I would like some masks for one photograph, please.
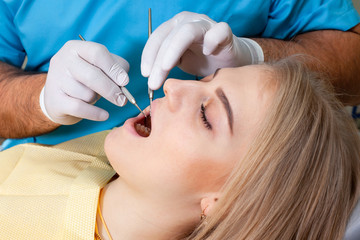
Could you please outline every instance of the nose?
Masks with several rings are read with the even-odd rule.
[[[181,105],[187,100],[194,97],[196,92],[197,87],[194,81],[189,81],[173,79],[167,79],[163,87],[165,95],[169,105],[170,111],[174,111],[180,109]]]

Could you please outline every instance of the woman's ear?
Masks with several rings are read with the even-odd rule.
[[[211,193],[206,196],[207,197],[202,198],[200,203],[201,205],[201,209],[202,213],[201,216],[202,218],[209,215],[212,210],[213,208],[214,210],[215,205],[219,198],[220,194],[217,192],[215,193]]]

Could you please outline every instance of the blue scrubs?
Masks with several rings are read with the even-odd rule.
[[[145,108],[149,103],[147,95],[147,79],[141,76],[140,69],[141,54],[148,37],[148,8],[152,8],[152,16],[153,30],[162,23],[168,20],[181,11],[188,11],[205,14],[217,22],[227,22],[235,35],[247,37],[261,37],[283,39],[289,39],[300,33],[321,29],[329,29],[348,30],[360,22],[360,17],[352,5],[351,0],[238,0],[208,0],[204,1],[184,0],[161,1],[155,0],[61,0],[54,1],[44,0],[2,0],[0,4],[0,61],[20,67],[26,54],[28,58],[27,71],[35,71],[44,72],[48,71],[50,58],[69,40],[78,39],[78,34],[82,34],[86,40],[100,43],[104,45],[112,52],[126,59],[130,64],[130,82],[127,87],[136,98],[141,108]],[[130,104],[120,108],[101,98],[96,104],[110,112],[110,118],[104,122],[96,122],[85,120],[70,126],[62,126],[47,135],[17,140],[7,139],[3,145],[4,150],[19,143],[34,142],[45,144],[56,144],[67,140],[121,125],[128,118],[138,114],[138,110]],[[170,76],[182,79],[195,79],[189,75],[176,68],[171,71]],[[162,90],[155,91],[155,97],[163,96]]]

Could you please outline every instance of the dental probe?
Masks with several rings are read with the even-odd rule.
[[[135,99],[131,94],[125,87],[121,86],[120,87],[120,88],[125,96],[128,100],[130,102],[139,109],[139,110],[145,117],[146,120],[147,118],[146,114],[140,109],[140,108],[137,104]]]
[[[120,86],[120,88],[123,93],[130,103],[131,103],[138,108],[141,113],[145,116],[145,120],[147,118],[146,114],[143,112],[137,104],[135,99],[131,94],[124,86]],[[87,41],[81,36],[83,35],[79,34],[79,38],[83,41]]]
[[[83,35],[79,34],[79,38],[83,41],[87,41],[81,36]]]
[[[149,38],[152,32],[152,21],[151,12],[151,8],[149,8],[148,13],[148,38]],[[152,90],[148,87],[148,92],[150,103],[150,118],[151,116],[151,108],[153,97],[154,91]]]

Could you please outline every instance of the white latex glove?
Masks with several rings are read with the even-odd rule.
[[[110,114],[106,111],[93,105],[101,96],[116,105],[121,106],[126,105],[126,99],[119,87],[126,85],[129,81],[128,73],[129,65],[127,61],[120,57],[109,52],[105,46],[94,42],[73,40],[66,43],[51,59],[46,81],[45,85],[40,95],[40,105],[42,110],[47,117],[54,122],[59,124],[68,125],[76,123],[83,119],[87,119],[97,121],[105,121]]]
[[[232,32],[228,24],[223,22],[217,23],[205,15],[188,12],[181,12],[168,21],[160,25],[152,34],[146,44],[142,54],[141,65],[141,69],[142,75],[149,78],[148,84],[151,89],[155,90],[161,87],[171,69],[177,65],[184,71],[191,74],[201,76],[206,76],[212,74],[217,68],[228,67],[234,67],[257,63],[264,61],[263,51],[259,44],[252,40],[247,38],[239,38],[232,34]]]

